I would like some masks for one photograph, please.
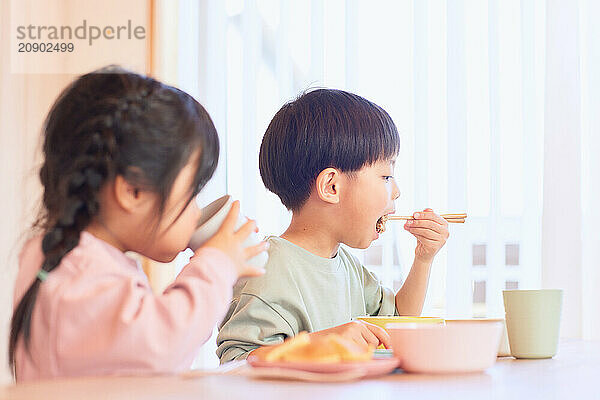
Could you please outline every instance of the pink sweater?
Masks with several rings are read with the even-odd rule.
[[[235,266],[226,254],[214,248],[206,248],[199,251],[168,288],[160,295],[153,294],[145,275],[136,262],[109,244],[84,231],[81,235],[80,244],[63,258],[61,264],[50,273],[46,281],[41,284],[32,317],[30,343],[28,355],[21,338],[16,355],[16,376],[18,381],[70,376],[155,373],[173,373],[189,368],[199,348],[210,336],[216,323],[224,317],[232,297],[232,287],[236,280]],[[41,237],[36,237],[25,245],[20,256],[20,267],[15,288],[14,300],[16,305],[32,282],[42,262]]]

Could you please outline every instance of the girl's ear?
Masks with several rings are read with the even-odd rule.
[[[116,203],[124,210],[127,212],[132,212],[138,208],[141,204],[146,202],[146,198],[145,192],[141,190],[137,187],[131,184],[121,175],[117,175],[112,185]]]
[[[340,194],[341,175],[340,171],[334,168],[327,168],[320,172],[316,179],[315,186],[318,197],[322,200],[328,203],[335,204],[339,203],[340,199]]]

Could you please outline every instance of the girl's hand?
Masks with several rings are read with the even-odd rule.
[[[391,340],[389,334],[382,328],[372,324],[358,320],[331,328],[311,333],[310,336],[320,336],[334,333],[353,341],[359,345],[365,347],[369,345],[377,348],[381,343],[387,348],[391,348]]]
[[[200,249],[206,247],[213,247],[219,249],[228,255],[233,261],[236,267],[239,277],[248,276],[256,276],[264,274],[264,269],[251,266],[245,262],[262,252],[268,250],[268,242],[261,242],[256,245],[244,248],[243,244],[252,232],[259,232],[254,220],[248,220],[239,230],[235,231],[234,230],[238,217],[240,208],[239,201],[234,201],[230,210],[223,223],[215,235],[206,242]]]
[[[413,215],[415,220],[410,220],[405,223],[404,228],[416,237],[417,241],[417,245],[415,251],[415,258],[425,262],[431,262],[436,254],[444,245],[449,236],[448,225],[447,221],[435,213],[430,208],[426,208],[423,212],[418,212]]]

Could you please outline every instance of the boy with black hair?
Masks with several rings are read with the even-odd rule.
[[[379,235],[376,228],[377,221],[383,216],[394,212],[394,201],[400,194],[393,176],[394,166],[400,147],[398,131],[389,115],[377,105],[357,95],[339,90],[319,89],[305,93],[279,110],[267,128],[260,150],[260,173],[266,188],[275,193],[292,213],[292,222],[281,236],[267,238],[270,245],[266,274],[236,286],[232,303],[217,338],[217,354],[222,362],[246,358],[251,351],[258,353],[268,351],[268,347],[304,331],[314,335],[337,333],[362,345],[389,345],[389,336],[382,328],[352,319],[361,315],[419,315],[422,309],[433,259],[448,237],[447,222],[429,209],[414,214],[415,220],[407,222],[404,227],[417,238],[414,263],[406,280],[397,294],[380,285],[376,277],[341,245],[366,249]]]

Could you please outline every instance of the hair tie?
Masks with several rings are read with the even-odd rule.
[[[37,274],[36,277],[36,278],[42,282],[46,281],[46,280],[48,276],[48,272],[43,269],[40,269]]]

